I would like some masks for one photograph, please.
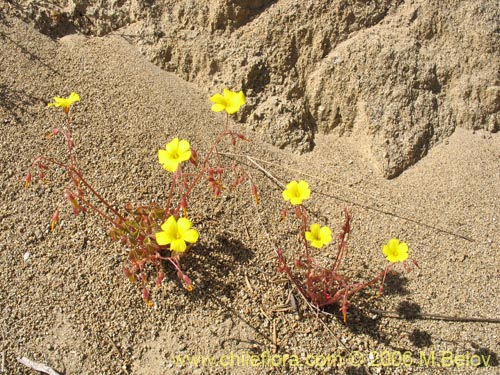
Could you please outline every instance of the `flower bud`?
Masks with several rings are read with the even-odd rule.
[[[77,204],[76,206],[72,206],[72,210],[74,214],[74,215],[78,215],[80,212],[80,208]]]
[[[217,199],[219,197],[221,193],[221,189],[220,189],[219,185],[214,185],[213,188],[214,195]]]
[[[254,186],[253,182],[251,186],[252,193],[254,197],[256,204],[257,206],[259,202],[259,198],[257,188],[255,184]]]
[[[159,286],[160,286],[165,277],[165,273],[163,271],[159,271],[156,280],[156,285]]]
[[[294,265],[298,268],[304,268],[304,265],[302,261],[298,259],[295,259],[294,261]]]
[[[49,138],[50,138],[58,134],[60,130],[56,128],[54,129],[50,132],[48,133],[46,137]]]
[[[74,195],[70,191],[66,191],[65,196],[66,198],[70,203],[72,207],[72,210],[75,215],[77,215],[81,212],[79,211],[83,211],[83,207],[80,206],[77,201]]]
[[[342,312],[344,323],[347,323],[347,306],[345,303],[342,307]]]
[[[145,288],[143,288],[142,291],[142,297],[146,304],[150,307],[154,306],[153,305],[153,303],[149,298],[149,293],[147,289]]]
[[[384,285],[382,284],[379,289],[378,294],[381,295],[383,294],[384,290]]]
[[[59,209],[57,209],[54,213],[52,217],[51,226],[51,231],[53,232],[56,224],[59,219]]]
[[[184,284],[185,289],[191,292],[193,289],[192,281],[191,280],[188,276],[184,274],[182,278],[183,282],[184,280],[185,286]]]
[[[242,140],[247,141],[249,141],[248,137],[247,139],[243,134],[237,134],[237,137]]]
[[[286,221],[287,215],[287,209],[285,208],[281,211],[281,215],[282,221]]]
[[[199,157],[197,153],[194,149],[191,148],[191,156],[190,161],[195,167],[198,166],[199,161]]]
[[[25,178],[25,188],[29,188],[28,187],[32,179],[32,176],[30,172],[28,172]]]
[[[136,280],[134,275],[127,267],[123,267],[123,271],[124,275],[128,278],[131,283],[135,282]]]
[[[188,216],[187,215],[187,203],[186,198],[187,197],[183,196],[180,201],[180,207],[183,211],[184,217]]]

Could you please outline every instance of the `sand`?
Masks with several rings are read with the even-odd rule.
[[[371,374],[492,374],[498,372],[500,341],[497,322],[473,322],[471,318],[500,319],[499,201],[500,181],[500,137],[496,134],[459,130],[432,150],[425,158],[392,181],[382,178],[365,151],[362,141],[353,137],[317,136],[314,151],[300,156],[271,147],[260,133],[251,133],[244,125],[230,124],[253,140],[250,144],[225,145],[228,152],[252,156],[278,183],[242,156],[238,158],[252,175],[260,192],[260,204],[255,207],[247,185],[227,190],[217,200],[201,185],[189,207],[201,239],[183,260],[183,267],[196,285],[192,292],[185,291],[167,264],[163,285],[151,288],[152,308],[143,303],[140,285],[128,282],[121,272],[127,258],[127,249],[108,239],[106,223],[91,213],[74,217],[66,205],[61,211],[61,223],[51,234],[50,219],[62,195],[62,174],[54,170],[48,174],[49,183],[34,182],[24,190],[24,176],[36,155],[64,156],[62,140],[45,136],[64,119],[60,110],[45,108],[55,95],[65,96],[76,90],[83,99],[72,108],[80,168],[94,187],[119,208],[130,202],[135,204],[164,203],[168,187],[168,174],[157,163],[156,151],[176,136],[187,139],[203,155],[224,126],[225,116],[211,112],[207,92],[149,63],[123,38],[111,35],[100,37],[69,36],[52,41],[19,20],[4,17],[0,23],[1,229],[0,233],[1,353],[0,371],[10,374],[36,373],[15,361],[18,356],[46,364],[61,374],[290,374],[300,373]],[[283,223],[279,214],[284,207],[279,184],[305,178],[314,192],[308,204],[312,217],[339,233],[343,208],[348,207],[354,218],[344,272],[355,280],[369,280],[387,264],[380,247],[394,236],[409,243],[410,255],[421,267],[407,274],[401,266],[388,277],[385,293],[379,297],[375,287],[353,299],[346,325],[335,306],[319,314],[307,305],[283,274],[277,273],[276,245],[290,255],[301,248],[293,231],[293,216]],[[251,355],[275,358],[261,366],[251,365]],[[180,364],[175,358],[198,359],[206,361],[199,365]],[[281,366],[286,355],[301,362]],[[297,302],[297,311],[290,307],[290,293]],[[475,367],[470,358],[481,358],[481,366]],[[442,320],[443,316],[464,319],[457,321]],[[319,257],[326,260],[332,254],[320,253]]]

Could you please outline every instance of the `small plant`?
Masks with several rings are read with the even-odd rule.
[[[408,255],[408,245],[395,238],[391,239],[383,248],[383,252],[390,264],[385,267],[378,275],[368,282],[351,282],[350,278],[341,273],[341,265],[347,254],[348,246],[347,242],[351,231],[351,216],[346,207],[344,211],[345,220],[340,233],[337,238],[337,248],[335,258],[332,264],[326,266],[316,261],[315,256],[315,250],[321,249],[332,241],[331,228],[315,223],[309,226],[307,212],[302,202],[310,198],[311,191],[307,182],[302,180],[289,182],[282,194],[284,200],[292,205],[296,217],[299,221],[299,231],[303,244],[303,251],[290,263],[286,260],[282,249],[276,249],[279,264],[278,270],[286,274],[289,279],[295,286],[301,295],[311,302],[315,307],[320,308],[334,304],[339,304],[345,323],[347,319],[347,313],[352,296],[364,289],[380,282],[379,293],[383,293],[383,287],[387,273],[392,270],[396,263],[402,262],[407,272],[411,270],[407,263]],[[287,218],[288,209],[284,209],[282,217]],[[413,261],[417,267],[417,262]]]
[[[250,191],[257,203],[258,199],[257,189],[250,174],[239,164],[223,167],[219,159],[213,160],[218,147],[225,138],[229,138],[234,146],[238,140],[247,141],[246,137],[229,129],[229,115],[236,113],[245,103],[245,97],[242,91],[236,93],[224,88],[224,95],[216,94],[209,99],[213,102],[212,110],[216,112],[227,111],[227,118],[225,129],[217,135],[214,142],[201,162],[196,151],[192,149],[189,141],[175,138],[158,151],[158,161],[167,172],[171,173],[172,180],[168,193],[165,206],[161,207],[155,203],[138,207],[128,204],[122,210],[118,210],[92,187],[76,163],[75,147],[72,133],[71,106],[80,100],[80,96],[73,92],[68,98],[55,97],[54,102],[47,105],[62,108],[65,114],[65,122],[63,126],[52,131],[51,136],[61,135],[65,140],[68,152],[67,160],[58,160],[40,155],[34,159],[25,179],[26,188],[32,181],[33,171],[38,169],[40,181],[45,181],[45,174],[50,167],[58,167],[65,172],[67,183],[63,190],[63,200],[58,204],[51,221],[51,230],[54,231],[59,218],[59,213],[64,200],[69,203],[75,216],[91,209],[111,225],[108,233],[113,240],[120,242],[127,247],[128,260],[123,269],[124,274],[132,283],[139,279],[142,283],[142,296],[147,305],[152,305],[148,290],[150,267],[156,271],[155,284],[160,285],[165,277],[164,262],[170,263],[176,271],[178,277],[189,292],[193,289],[192,281],[181,268],[181,260],[191,245],[198,241],[199,235],[188,215],[188,201],[195,188],[205,179],[214,196],[218,198],[225,186],[223,178],[227,170],[235,173],[234,186],[240,185],[247,179],[250,183]],[[189,162],[194,171],[185,172],[185,162]]]
[[[66,184],[62,190],[62,197],[52,216],[50,227],[53,232],[59,220],[59,213],[64,201],[68,202],[75,216],[92,210],[108,223],[111,240],[118,241],[126,247],[128,256],[123,269],[124,275],[132,282],[139,280],[142,284],[142,297],[148,306],[154,305],[149,296],[150,273],[155,272],[154,282],[158,287],[165,278],[164,264],[173,266],[179,279],[188,291],[193,290],[193,283],[181,266],[182,257],[186,255],[190,246],[198,242],[200,234],[189,217],[189,201],[194,189],[205,181],[214,197],[219,197],[227,185],[226,176],[228,171],[232,173],[233,188],[248,180],[251,193],[257,205],[259,201],[257,188],[250,173],[238,163],[227,166],[221,165],[217,149],[227,137],[234,147],[238,141],[248,141],[245,136],[230,129],[229,116],[237,112],[246,102],[243,92],[234,92],[224,88],[223,94],[216,94],[210,97],[213,111],[227,113],[225,128],[215,138],[214,142],[202,159],[187,139],[172,138],[157,154],[159,163],[171,178],[165,204],[161,206],[157,203],[136,207],[129,203],[121,210],[117,209],[101,195],[84,176],[77,164],[70,112],[71,106],[81,100],[80,96],[73,92],[68,98],[57,97],[47,106],[62,108],[65,115],[64,125],[51,131],[51,136],[63,136],[67,149],[67,157],[65,161],[40,155],[34,159],[25,179],[26,188],[32,182],[34,170],[38,170],[39,181],[45,182],[45,173],[53,166],[65,172]],[[291,205],[299,222],[299,231],[303,245],[303,252],[289,264],[281,249],[277,249],[279,271],[284,272],[303,296],[318,308],[339,303],[345,322],[351,297],[363,289],[381,282],[379,290],[381,294],[386,275],[400,261],[409,272],[407,244],[394,238],[383,246],[383,252],[390,264],[370,281],[353,283],[349,278],[341,273],[341,265],[347,254],[347,243],[351,230],[351,214],[345,209],[345,220],[337,240],[337,249],[335,259],[331,265],[325,266],[316,261],[316,252],[333,242],[331,229],[318,223],[309,224],[307,212],[303,202],[310,198],[311,190],[307,182],[302,180],[289,182],[282,194],[283,199]],[[286,219],[288,208],[282,211]]]

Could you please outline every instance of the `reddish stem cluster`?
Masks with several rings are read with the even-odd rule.
[[[347,313],[351,297],[364,289],[382,281],[379,291],[381,294],[387,273],[391,271],[395,264],[390,264],[376,276],[368,282],[351,283],[349,277],[344,276],[340,273],[341,265],[347,254],[349,236],[351,232],[351,226],[352,218],[347,208],[344,211],[345,219],[340,233],[337,238],[337,252],[334,262],[329,266],[323,266],[317,263],[311,255],[308,243],[304,237],[305,229],[307,225],[307,213],[304,206],[296,207],[295,213],[301,220],[301,231],[305,244],[305,252],[293,261],[293,268],[289,265],[281,249],[277,249],[278,263],[278,271],[285,273],[301,294],[315,306],[319,308],[334,304],[339,304],[344,321],[347,322]],[[410,270],[409,266],[405,263],[406,272]]]
[[[128,264],[123,267],[123,273],[132,282],[139,280],[143,283],[142,296],[147,305],[152,305],[148,288],[148,265],[152,265],[156,271],[155,285],[159,286],[165,278],[163,263],[168,262],[173,266],[179,279],[187,290],[191,291],[193,287],[192,281],[183,271],[180,264],[181,254],[173,252],[169,252],[168,248],[160,246],[156,243],[155,234],[168,216],[173,215],[178,218],[182,209],[183,216],[187,217],[188,201],[191,194],[203,176],[207,176],[208,184],[217,198],[223,189],[223,175],[226,168],[220,167],[220,160],[215,167],[210,166],[210,161],[223,139],[229,136],[233,145],[237,144],[235,139],[247,140],[245,136],[232,132],[228,127],[218,135],[209,151],[201,164],[196,150],[192,150],[191,163],[200,170],[194,174],[185,174],[180,166],[173,176],[165,208],[160,207],[154,203],[136,208],[129,204],[125,207],[124,214],[120,212],[93,188],[76,165],[75,145],[72,139],[71,122],[69,111],[65,111],[66,117],[66,126],[62,129],[56,129],[52,131],[50,136],[63,135],[68,152],[68,161],[62,161],[42,156],[37,157],[33,162],[31,168],[38,168],[40,181],[44,181],[46,172],[50,166],[55,166],[65,171],[69,183],[64,189],[63,197],[70,205],[75,215],[90,209],[111,224],[109,234],[112,239],[121,243],[128,248]],[[246,178],[250,179],[253,195],[257,200],[257,190],[249,174],[240,165],[229,167],[234,171],[238,171],[235,186],[243,182]],[[59,219],[61,201],[52,216],[51,228],[54,229]],[[32,172],[28,171],[25,180],[25,186],[28,187],[32,180]],[[173,206],[174,194],[179,199],[177,204]],[[91,200],[87,199],[87,194],[91,196]]]

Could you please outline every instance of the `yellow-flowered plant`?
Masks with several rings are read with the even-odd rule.
[[[67,160],[58,160],[42,156],[35,158],[30,169],[37,168],[42,181],[49,166],[57,166],[66,172],[68,183],[63,192],[64,200],[70,204],[75,215],[90,209],[112,225],[109,234],[113,240],[120,242],[127,247],[128,262],[123,268],[124,275],[132,282],[139,280],[143,283],[142,296],[148,306],[152,306],[148,285],[151,266],[157,269],[155,284],[160,285],[165,277],[164,264],[168,262],[175,267],[177,276],[188,291],[193,290],[193,283],[181,268],[181,260],[188,252],[190,246],[199,240],[200,235],[187,216],[188,208],[188,201],[196,186],[205,180],[215,196],[218,197],[227,184],[225,173],[228,169],[236,175],[231,186],[235,187],[245,181],[249,182],[251,194],[258,203],[257,189],[250,174],[239,164],[221,167],[221,156],[215,154],[221,150],[220,145],[227,138],[235,147],[238,140],[247,141],[244,135],[229,129],[229,114],[234,114],[247,102],[242,91],[234,92],[224,88],[223,95],[217,94],[211,97],[213,111],[226,111],[228,115],[225,128],[221,128],[213,144],[201,160],[189,141],[175,137],[157,152],[158,161],[166,171],[170,172],[166,204],[162,207],[154,203],[138,207],[128,204],[121,210],[109,202],[89,184],[77,166],[70,115],[70,109],[74,103],[80,101],[80,96],[73,91],[68,97],[57,97],[47,107],[61,107],[66,115],[66,124],[59,129],[53,129],[49,136],[64,136],[69,153]],[[59,220],[61,201],[52,216],[50,226],[53,231]],[[29,186],[33,176],[31,170],[26,174],[25,187]],[[187,171],[183,164],[188,160],[195,170]]]
[[[128,204],[121,210],[109,202],[91,186],[77,166],[71,127],[70,107],[81,99],[74,91],[67,98],[57,96],[47,107],[61,107],[66,115],[66,124],[60,129],[54,129],[50,135],[63,135],[68,149],[68,159],[63,161],[41,156],[34,159],[31,168],[37,168],[42,182],[49,165],[58,167],[66,172],[68,183],[63,192],[64,200],[69,203],[75,215],[88,210],[94,211],[111,225],[109,233],[112,239],[126,246],[128,264],[122,268],[125,275],[130,281],[142,281],[142,297],[149,307],[154,305],[150,298],[148,284],[148,276],[152,265],[156,270],[156,286],[160,285],[165,277],[164,263],[168,262],[175,268],[177,276],[188,291],[193,290],[193,283],[181,268],[181,260],[188,252],[190,245],[197,243],[201,236],[188,218],[188,201],[195,188],[204,178],[216,198],[228,185],[225,176],[228,169],[236,175],[231,185],[235,187],[247,180],[256,205],[259,201],[257,189],[249,172],[240,163],[221,167],[222,154],[219,148],[224,139],[229,139],[235,148],[238,140],[247,141],[245,136],[232,130],[229,126],[229,115],[235,114],[247,102],[242,91],[236,92],[224,88],[223,94],[216,94],[210,97],[213,112],[227,112],[225,128],[220,131],[211,147],[202,159],[187,140],[174,138],[157,152],[158,161],[169,174],[168,194],[164,207],[154,203],[138,207]],[[382,279],[381,292],[388,271],[398,263],[403,263],[407,269],[408,245],[393,237],[382,249],[390,264],[377,276],[369,282],[351,283],[350,278],[340,274],[340,267],[347,254],[347,242],[351,229],[351,216],[345,208],[345,221],[336,240],[336,252],[333,263],[326,266],[315,258],[324,255],[333,241],[331,228],[315,223],[308,226],[308,211],[304,205],[311,195],[309,184],[303,180],[288,182],[281,197],[292,206],[297,217],[300,221],[300,237],[304,245],[304,252],[294,259],[293,266],[289,266],[281,249],[276,249],[280,270],[285,272],[297,289],[317,307],[339,303],[345,320],[351,296]],[[61,201],[52,216],[50,226],[53,231],[59,220]],[[24,180],[27,188],[33,178],[30,170]],[[186,172],[189,166],[180,167],[185,161],[190,161],[191,167],[196,169]]]
[[[302,295],[319,308],[331,304],[339,304],[344,320],[347,321],[347,311],[351,297],[363,289],[382,280],[379,291],[382,292],[387,272],[392,269],[394,262],[405,262],[408,257],[408,248],[406,243],[400,243],[398,239],[392,239],[384,246],[383,251],[391,263],[373,279],[367,282],[352,283],[349,277],[342,275],[340,271],[341,265],[347,254],[347,243],[351,230],[351,216],[345,208],[345,221],[337,240],[337,248],[333,263],[329,264],[318,262],[314,253],[315,249],[322,249],[332,242],[332,233],[329,227],[314,223],[308,227],[307,220],[308,212],[303,202],[310,197],[311,191],[307,182],[302,180],[289,182],[282,194],[283,199],[294,207],[294,212],[301,222],[300,227],[301,236],[304,240],[304,251],[294,258],[292,265],[288,264],[282,249],[277,249],[279,271],[284,272]],[[287,209],[283,209],[283,215],[286,219]]]
[[[190,147],[190,143],[186,140],[179,140],[178,138],[174,138],[173,140],[166,145],[165,149],[158,150],[158,158],[164,169],[170,172],[176,172],[179,166],[182,162],[187,161],[191,158],[192,154]]]
[[[185,252],[187,247],[186,242],[193,243],[197,242],[199,234],[195,229],[192,229],[192,223],[189,219],[182,217],[176,220],[174,216],[170,216],[161,226],[162,231],[155,234],[156,242],[161,246],[166,245],[170,245],[170,249],[175,252],[181,253]]]
[[[71,105],[79,101],[80,101],[80,97],[76,92],[72,92],[69,96],[65,98],[61,97],[58,96],[54,97],[54,102],[48,103],[48,107],[54,106],[55,107],[59,107],[63,108],[64,112],[68,115]]]
[[[297,181],[292,181],[287,184],[286,189],[282,192],[283,200],[288,201],[293,205],[301,205],[303,201],[309,199],[311,192],[308,183],[303,180]]]
[[[225,111],[231,115],[237,112],[242,106],[246,104],[245,94],[242,91],[234,92],[224,87],[223,91],[223,95],[219,94],[216,94],[210,97],[210,102],[214,103],[211,108],[213,112],[218,112]]]
[[[400,242],[400,240],[396,238],[393,238],[388,241],[388,243],[383,246],[382,251],[388,261],[392,263],[403,262],[407,260],[409,255],[408,252],[408,245],[404,242]]]
[[[309,241],[311,246],[315,248],[320,249],[324,246],[328,244],[332,241],[331,229],[327,226],[322,227],[318,224],[313,224],[310,226],[310,230],[305,232],[305,237],[307,241]]]

